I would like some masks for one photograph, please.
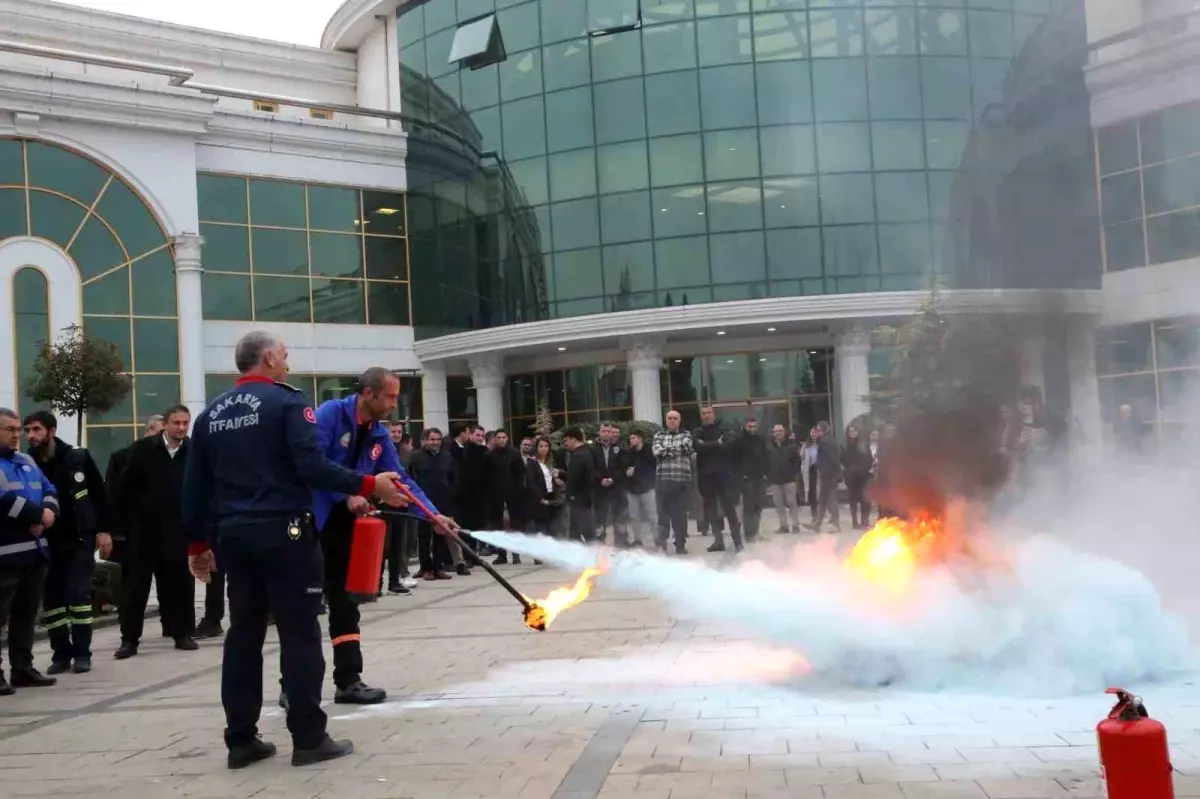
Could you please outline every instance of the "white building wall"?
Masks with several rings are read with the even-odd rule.
[[[204,321],[204,367],[206,373],[235,373],[234,346],[240,337],[251,330],[260,329],[268,330],[283,340],[289,351],[289,364],[292,372],[303,374],[354,374],[373,366],[381,366],[395,370],[422,370],[422,365],[414,350],[414,335],[411,327],[291,323]]]
[[[397,59],[396,24],[394,18],[386,16],[376,19],[374,25],[359,46],[357,54],[357,104],[362,107],[398,111],[400,107],[399,82],[399,70]],[[368,126],[399,129],[401,124],[396,120],[372,119],[363,120]]]
[[[188,68],[195,72],[194,82],[353,106],[356,102],[355,55],[247,37],[242,37],[38,0],[0,0],[0,37],[30,44]],[[61,74],[84,74],[100,80],[158,86],[167,85],[168,78],[108,68],[0,52],[0,64],[22,63]],[[221,97],[219,107],[235,110],[253,110],[253,101]],[[309,117],[306,109],[282,108],[282,115]]]

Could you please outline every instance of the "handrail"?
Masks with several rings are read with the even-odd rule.
[[[474,144],[460,134],[446,127],[415,118],[396,111],[320,101],[208,84],[191,82],[196,72],[188,68],[32,44],[0,39],[0,52],[9,52],[63,61],[70,61],[169,77],[170,86],[195,90],[203,94],[239,99],[259,100],[294,107],[324,110],[347,115],[398,121],[405,125],[433,130],[452,139],[469,150],[477,157],[483,155]]]
[[[1152,20],[1088,44],[1087,51],[1092,53],[1110,46],[1139,38],[1147,33],[1154,32],[1166,28],[1171,28],[1181,22],[1185,22],[1200,14],[1200,4],[1186,11],[1179,12]]]

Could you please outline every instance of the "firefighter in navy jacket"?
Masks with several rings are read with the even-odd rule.
[[[34,667],[32,650],[36,620],[42,598],[48,559],[45,530],[53,525],[59,513],[57,491],[30,456],[19,451],[21,424],[16,414],[8,409],[0,409],[0,628],[7,620],[11,686],[0,670],[0,695],[11,695],[15,687],[43,687],[55,684],[56,678],[42,676]]]
[[[358,605],[344,590],[350,556],[352,531],[355,517],[372,511],[370,504],[364,497],[320,490],[314,493],[314,513],[325,561],[325,590],[328,601],[328,621],[333,650],[335,703],[374,704],[386,700],[385,690],[368,686],[360,680],[363,667]],[[402,467],[385,421],[398,406],[400,379],[386,368],[374,367],[360,375],[357,394],[323,403],[316,412],[317,440],[324,454],[334,463],[364,474],[397,473],[410,492],[435,514],[437,510]],[[424,516],[420,508],[412,507],[411,512]],[[430,519],[437,526],[437,519]]]
[[[368,477],[329,462],[318,445],[314,411],[299,391],[281,382],[288,375],[287,348],[269,332],[257,331],[246,334],[235,346],[235,360],[240,376],[235,386],[212,401],[196,418],[184,480],[183,513],[191,572],[206,583],[217,564],[208,537],[213,529],[229,596],[230,627],[225,641],[222,671],[222,699],[226,716],[225,739],[230,769],[244,767],[275,754],[275,746],[258,738],[257,722],[262,708],[262,651],[269,611],[274,617],[280,642],[283,683],[288,696],[287,724],[293,739],[292,765],[306,765],[346,755],[354,750],[350,741],[334,741],[326,732],[327,717],[320,707],[324,667],[318,612],[323,591],[323,566],[312,515],[314,488],[345,494],[375,495],[393,505],[405,504],[394,473]]]

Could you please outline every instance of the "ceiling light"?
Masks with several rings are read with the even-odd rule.
[[[734,360],[733,359],[729,359],[725,362],[728,364],[733,364],[734,362]]]
[[[676,359],[675,358],[674,363],[682,363],[682,359]]]
[[[760,357],[759,362],[766,362],[769,360],[765,357]]]
[[[774,327],[769,327],[771,328],[767,328],[767,332],[776,332],[776,328]]]
[[[395,214],[400,212],[397,209],[384,207],[386,208],[378,208],[373,212],[386,216]]]
[[[564,352],[568,349],[565,347],[558,347],[558,351],[560,352]]]
[[[719,336],[723,336],[726,334],[725,331],[719,331],[715,334]]]

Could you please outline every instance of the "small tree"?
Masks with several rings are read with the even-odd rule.
[[[85,414],[109,412],[127,397],[132,387],[132,379],[124,373],[122,359],[116,347],[108,342],[90,339],[78,325],[71,325],[64,330],[63,334],[55,344],[44,344],[34,365],[29,395],[35,402],[47,402],[58,415],[78,418],[80,443],[82,443]]]
[[[534,433],[539,436],[549,437],[554,431],[554,420],[552,415],[546,402],[540,402],[538,405],[534,422],[531,428]]]

